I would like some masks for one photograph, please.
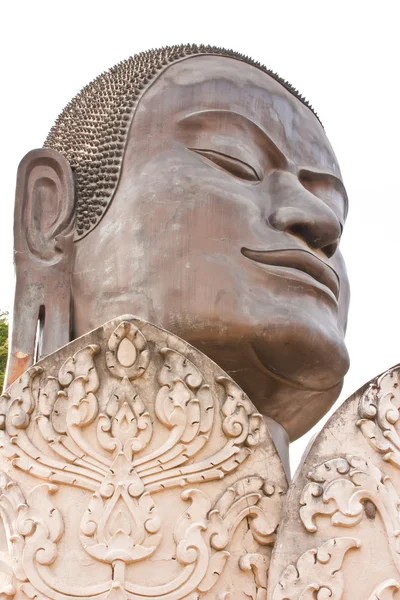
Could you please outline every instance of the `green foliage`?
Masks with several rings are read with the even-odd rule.
[[[0,312],[0,393],[3,388],[8,352],[8,312]]]

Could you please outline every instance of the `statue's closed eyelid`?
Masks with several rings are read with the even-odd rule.
[[[261,178],[254,167],[253,167],[246,162],[232,156],[216,151],[210,149],[196,148],[187,148],[191,151],[201,155],[223,169],[238,177],[247,181],[257,182],[261,181]]]

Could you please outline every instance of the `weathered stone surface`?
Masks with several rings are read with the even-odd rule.
[[[266,598],[267,573],[285,489],[284,473],[262,417],[239,387],[207,357],[175,336],[144,321],[129,316],[116,319],[70,343],[32,367],[15,382],[2,397],[1,415],[2,441],[0,487],[0,512],[3,521],[0,592],[3,598],[49,598],[59,600],[70,598],[151,599],[172,600]]]
[[[7,378],[8,385],[37,361],[77,337],[122,314],[133,313],[181,337],[211,358],[242,387],[260,412],[284,428],[282,448],[306,432],[327,412],[339,395],[350,360],[344,343],[349,297],[348,277],[338,246],[346,219],[348,199],[337,160],[319,120],[293,88],[249,59],[226,50],[201,46],[180,46],[143,53],[113,67],[89,85],[68,104],[47,139],[46,148],[29,151],[18,169],[14,226],[14,254],[16,269],[16,289]]]
[[[2,509],[11,560],[5,553],[3,594],[47,598],[155,598],[169,600],[204,598],[266,598],[268,565],[285,486],[282,467],[266,429],[267,422],[283,462],[287,462],[289,442],[306,432],[323,416],[337,398],[350,362],[344,342],[349,298],[348,276],[338,248],[347,213],[348,199],[337,160],[317,116],[297,90],[274,73],[242,55],[219,48],[192,45],[149,51],[116,65],[82,90],[65,108],[41,149],[29,151],[18,168],[14,230],[16,289],[6,382],[15,384],[3,399]],[[333,578],[344,559],[359,543],[353,539],[322,541],[318,553],[307,553],[299,566],[299,577],[307,579],[308,564],[315,562]],[[99,325],[129,311],[165,329],[129,317]],[[328,561],[333,547],[341,549],[335,560]],[[391,581],[375,594],[391,593]],[[375,513],[371,502],[365,507],[369,516]]]
[[[287,501],[271,563],[268,596],[269,600],[293,600],[311,598],[338,600],[388,600],[400,597],[400,366],[397,365],[363,387],[339,408],[320,433],[305,456],[288,493]]]

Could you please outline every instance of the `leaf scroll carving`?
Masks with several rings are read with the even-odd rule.
[[[393,600],[395,592],[400,588],[400,584],[394,579],[390,579],[383,582],[377,586],[371,595],[368,600]]]
[[[400,517],[399,512],[400,500],[396,490],[389,478],[385,475],[374,465],[360,457],[348,456],[344,458],[332,459],[316,467],[309,475],[310,482],[304,488],[301,499],[300,517],[307,530],[314,533],[317,529],[316,516],[329,516],[333,526],[351,527],[359,523],[364,516],[364,504],[367,500],[374,505],[381,515],[389,540],[389,544],[395,564],[400,570]]]
[[[344,590],[344,578],[341,569],[345,555],[350,550],[359,546],[358,540],[350,537],[332,538],[317,548],[310,549],[300,556],[295,565],[289,565],[282,574],[273,592],[272,600],[310,600],[314,598],[320,600],[342,600]]]
[[[300,517],[306,529],[312,534],[318,530],[317,518],[330,517],[330,521],[333,526],[350,528],[360,523],[365,516],[366,507],[369,506],[380,513],[385,529],[394,563],[400,574],[400,515],[399,511],[400,501],[397,491],[389,477],[382,472],[377,466],[361,457],[348,455],[344,457],[330,459],[315,467],[308,477],[310,481],[305,487],[301,496]],[[380,584],[371,595],[369,600],[391,598],[399,586],[395,580],[391,579]]]
[[[369,385],[359,402],[359,412],[360,418],[357,423],[363,434],[373,448],[379,453],[383,455],[384,460],[400,469],[400,433],[398,429],[400,416],[400,390],[399,385],[400,367],[396,366],[386,372]]]
[[[29,598],[119,600],[196,600],[215,588],[229,564],[244,576],[252,578],[258,600],[266,598],[268,563],[280,516],[285,486],[267,478],[265,467],[259,467],[265,475],[239,472],[268,439],[263,419],[237,385],[227,377],[219,375],[210,380],[180,342],[162,346],[163,333],[147,324],[142,332],[134,322],[121,320],[108,335],[108,339],[74,346],[74,353],[53,370],[40,366],[33,367],[16,382],[3,398],[0,408],[3,427],[3,452],[14,474],[45,481],[25,495],[5,474],[3,487],[11,500],[4,501],[13,515],[9,518],[13,577],[7,590],[21,589]],[[101,578],[90,583],[59,579],[52,568],[60,563],[65,533],[64,520],[69,533],[74,528],[81,553],[103,569]],[[174,567],[153,583],[147,578],[132,577],[130,569],[164,553],[171,552]],[[80,498],[86,498],[86,509],[73,517],[64,518],[57,499],[61,489],[80,489]],[[172,526],[168,521],[162,496],[176,489],[173,515],[181,508]],[[239,527],[248,533],[248,541],[240,555],[231,552],[231,544]],[[218,482],[234,473],[225,489],[218,483],[218,493],[211,497],[209,483]]]
[[[272,562],[272,577],[280,583],[274,588],[272,599],[290,600],[297,598],[356,598],[372,600],[391,600],[399,596],[400,584],[400,492],[399,488],[400,448],[400,366],[396,365],[374,380],[346,401],[331,418],[312,444],[295,479],[292,491],[292,501],[297,505],[289,507],[278,537],[279,550]],[[321,568],[319,553],[322,548],[327,548],[330,556],[335,540],[353,539],[355,543],[349,556],[343,554],[338,570],[330,573],[339,584],[336,588],[326,584],[330,576],[319,579],[314,576]],[[295,546],[300,548],[301,556],[286,567],[284,559],[292,527],[299,539]],[[341,538],[343,534],[353,533],[355,538]]]

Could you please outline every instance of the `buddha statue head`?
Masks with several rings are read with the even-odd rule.
[[[144,53],[121,63],[98,77],[67,105],[48,136],[43,149],[32,151],[23,159],[18,174],[15,222],[15,254],[17,282],[9,372],[9,381],[39,357],[113,318],[130,312],[175,333],[204,352],[235,379],[262,413],[279,422],[294,440],[317,422],[338,397],[349,362],[344,340],[349,294],[345,267],[338,246],[347,210],[347,198],[338,163],[317,115],[302,96],[276,74],[245,57],[223,49],[197,46],[179,46]]]

